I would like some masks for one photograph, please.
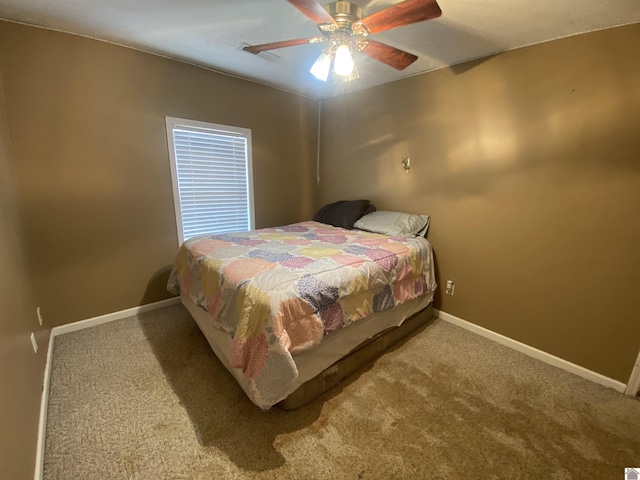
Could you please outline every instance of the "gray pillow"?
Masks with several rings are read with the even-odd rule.
[[[429,224],[429,216],[425,215],[408,214],[399,212],[377,211],[361,217],[354,225],[354,228],[367,231],[393,236],[425,236],[427,232]]]

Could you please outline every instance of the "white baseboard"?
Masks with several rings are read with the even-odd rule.
[[[47,409],[49,393],[50,376],[54,337],[52,331],[49,338],[47,356],[45,366],[41,399],[36,454],[36,459],[34,479],[37,480],[41,480],[43,475],[44,461],[45,435],[47,416]]]
[[[434,313],[441,319],[472,332],[534,358],[599,384],[613,389],[621,393],[625,392],[626,385],[621,382],[592,371],[573,363],[505,336],[492,331],[442,311],[434,310]]]
[[[46,432],[47,408],[48,402],[52,360],[55,337],[64,334],[88,328],[153,310],[180,303],[180,298],[176,297],[168,299],[88,319],[52,328],[49,340],[47,357],[44,374],[38,431],[34,480],[42,480],[44,465],[44,456]]]
[[[625,392],[626,395],[634,397],[637,395],[640,390],[640,353],[639,353],[628,383]]]
[[[149,311],[180,303],[180,297],[172,298],[128,309],[87,319],[52,328],[52,335],[56,336],[76,331],[106,323]]]

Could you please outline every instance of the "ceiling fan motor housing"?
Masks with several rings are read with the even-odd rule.
[[[334,18],[339,28],[349,29],[352,23],[359,21],[362,17],[363,12],[361,8],[351,2],[340,0],[328,4],[324,6],[325,10]]]
[[[368,34],[367,30],[360,22],[363,16],[363,11],[358,5],[344,0],[340,0],[325,5],[324,8],[335,21],[335,24],[319,24],[318,26],[321,32],[329,39],[330,45],[328,51],[334,51],[340,45],[347,45],[356,50],[360,51],[369,43],[364,39]]]

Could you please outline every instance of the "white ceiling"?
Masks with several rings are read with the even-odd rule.
[[[312,97],[323,98],[348,89],[362,89],[495,53],[572,35],[640,21],[640,0],[437,0],[443,12],[440,18],[379,33],[371,38],[417,55],[419,59],[403,71],[398,71],[358,53],[354,54],[361,78],[344,87],[318,81],[308,71],[321,51],[322,44],[294,46],[255,55],[242,50],[243,46],[319,35],[316,25],[285,0],[0,0],[0,17],[105,40],[174,58]],[[400,0],[351,0],[363,9],[365,15],[382,9]]]

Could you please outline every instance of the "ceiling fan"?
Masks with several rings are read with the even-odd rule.
[[[286,0],[307,17],[316,22],[322,36],[275,42],[252,46],[245,46],[243,50],[255,54],[269,50],[292,46],[324,42],[328,44],[309,71],[321,81],[327,81],[332,66],[337,79],[344,83],[359,77],[352,56],[352,51],[357,51],[399,70],[403,70],[415,61],[419,57],[407,52],[369,38],[370,35],[394,28],[439,17],[443,13],[435,0],[406,0],[364,17],[362,9],[352,2],[340,0],[332,2],[324,6],[317,0]]]

